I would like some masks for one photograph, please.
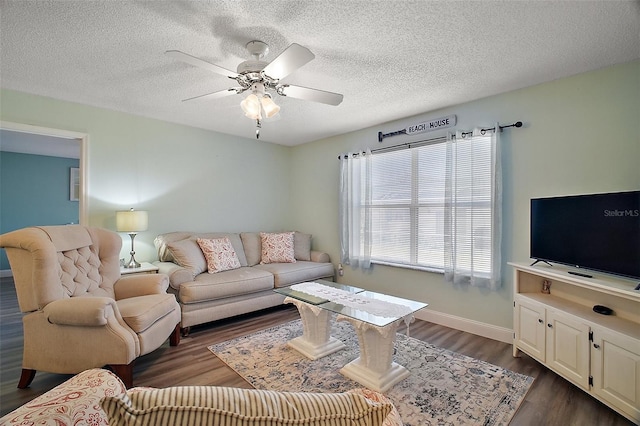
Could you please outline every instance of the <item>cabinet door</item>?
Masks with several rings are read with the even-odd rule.
[[[593,392],[597,395],[640,423],[640,341],[614,332],[607,329],[594,328],[594,340],[592,346],[592,360]]]
[[[515,330],[515,342],[516,346],[531,356],[545,363],[545,308],[540,304],[519,298],[515,302],[514,326]]]
[[[586,390],[589,389],[590,358],[589,337],[590,327],[575,317],[557,311],[547,310],[546,315],[547,330],[546,337],[546,362],[548,367],[567,379]]]

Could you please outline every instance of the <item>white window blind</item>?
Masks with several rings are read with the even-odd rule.
[[[446,143],[438,143],[409,149],[373,155],[371,168],[372,180],[371,214],[372,218],[372,245],[371,260],[379,262],[444,270],[444,217],[445,193]]]

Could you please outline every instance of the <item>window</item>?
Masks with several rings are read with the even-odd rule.
[[[349,251],[356,252],[362,265],[366,254],[370,254],[370,262],[445,272],[447,279],[455,282],[494,287],[499,284],[500,254],[500,181],[497,136],[492,132],[486,135],[466,134],[412,148],[365,155],[347,161],[356,162],[370,161],[365,168],[359,168],[359,176],[369,176],[355,180],[349,200],[354,200],[348,212],[355,217],[356,233],[351,235],[351,249],[343,247],[343,262],[349,263]],[[343,233],[348,223],[343,219]],[[341,193],[341,200],[348,199]]]
[[[370,208],[372,221],[371,230],[371,261],[444,270],[444,218],[445,194],[446,143],[439,143],[411,149],[373,155],[371,163],[371,203],[364,208]]]

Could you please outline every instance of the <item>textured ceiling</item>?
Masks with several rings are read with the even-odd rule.
[[[310,49],[317,57],[287,77],[282,82],[345,94],[343,103],[336,107],[289,98],[274,97],[282,108],[278,117],[264,122],[260,140],[291,146],[405,117],[640,58],[640,1],[351,1],[347,0],[295,1],[4,1],[0,1],[0,66],[2,87],[184,124],[253,139],[255,124],[244,116],[239,106],[242,96],[181,102],[187,98],[236,86],[229,78],[170,59],[163,52],[174,48],[235,71],[238,63],[250,58],[243,45],[256,38],[270,45],[269,62],[294,41]]]

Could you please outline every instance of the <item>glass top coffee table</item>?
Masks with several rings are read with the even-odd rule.
[[[311,359],[317,359],[337,351],[345,347],[344,343],[330,335],[330,323],[331,313],[338,313],[337,321],[345,321],[352,324],[357,333],[360,351],[360,356],[343,367],[340,372],[344,375],[373,390],[385,392],[395,384],[409,376],[410,372],[405,367],[393,362],[393,348],[397,329],[403,320],[407,322],[411,321],[415,312],[426,307],[426,303],[400,298],[328,281],[321,280],[311,283],[304,283],[274,290],[279,293],[286,296],[284,302],[294,304],[299,310],[303,326],[303,335],[288,342],[289,346]]]

